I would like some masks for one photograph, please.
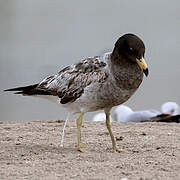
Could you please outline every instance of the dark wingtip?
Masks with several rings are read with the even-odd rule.
[[[53,95],[52,93],[44,89],[39,89],[37,88],[38,84],[34,84],[34,85],[27,86],[14,88],[3,90],[6,91],[17,91],[13,93],[16,94],[21,94],[26,96],[27,94],[27,96],[38,95]]]
[[[23,90],[21,89],[25,87],[17,87],[19,88],[12,88],[3,90],[6,92],[9,91],[20,91]]]
[[[16,92],[13,94],[23,94],[22,90],[21,92]]]
[[[11,91],[15,91],[17,90],[10,89],[6,89],[2,91],[5,91],[3,92]]]
[[[20,92],[25,91],[31,90],[37,87],[38,84],[33,84],[35,85],[32,85],[20,87],[7,89],[3,90],[6,92],[7,91],[22,91]]]

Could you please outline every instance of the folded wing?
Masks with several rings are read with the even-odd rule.
[[[50,95],[57,96],[62,99],[59,101],[63,104],[74,101],[81,96],[84,91],[85,88],[93,83],[101,83],[105,81],[108,77],[108,73],[106,69],[107,64],[105,62],[101,61],[99,57],[97,55],[96,57],[90,58],[80,61],[80,62],[62,69],[59,73],[53,76],[50,76],[46,78],[41,82],[38,84],[36,84],[28,86],[9,89],[5,90],[6,91],[19,91],[14,94],[33,95]]]

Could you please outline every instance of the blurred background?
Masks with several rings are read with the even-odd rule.
[[[150,74],[148,78],[144,78],[143,83],[140,88],[136,93],[126,104],[134,110],[155,109],[159,110],[162,103],[169,101],[174,101],[180,104],[180,53],[180,0],[153,0],[149,1],[139,0],[110,0],[112,1],[96,0],[87,1],[81,0],[74,1],[60,0],[32,0],[28,1],[16,0],[0,0],[0,80],[1,84],[0,105],[0,121],[24,121],[37,120],[66,119],[67,111],[55,104],[41,99],[30,97],[25,97],[8,93],[4,93],[3,89],[27,85],[39,82],[45,77],[56,73],[62,68],[86,57],[102,54],[112,50],[115,42],[120,36],[128,32],[134,33],[141,37],[145,43],[146,47],[145,59],[149,66]],[[91,119],[92,113],[86,114],[86,119]]]

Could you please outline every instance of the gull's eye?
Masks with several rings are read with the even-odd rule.
[[[131,47],[128,49],[133,52],[133,48]]]
[[[131,47],[129,47],[129,53],[134,54],[134,49]]]

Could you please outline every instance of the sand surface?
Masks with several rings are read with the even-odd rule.
[[[34,122],[22,123],[0,123],[0,180],[30,179],[45,180],[67,179],[88,180],[117,180],[124,178],[130,180],[152,180],[167,180],[169,179],[180,180],[180,124],[172,123],[112,123],[113,132],[117,139],[117,143],[120,148],[126,151],[126,153],[113,153],[111,149],[111,142],[104,123],[100,122],[84,122],[82,130],[82,140],[84,147],[89,152],[85,153],[81,153],[77,151],[75,146],[76,142],[76,130],[75,121],[69,121],[66,131],[64,147],[60,147],[61,133],[64,122],[62,121],[32,121]]]

